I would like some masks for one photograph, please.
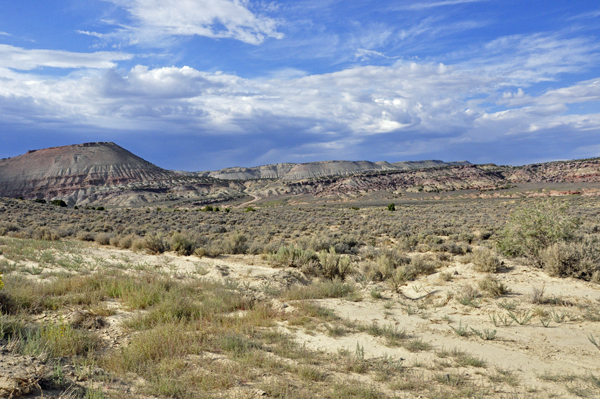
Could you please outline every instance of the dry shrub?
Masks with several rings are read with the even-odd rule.
[[[131,245],[131,249],[135,251],[140,251],[144,250],[145,246],[145,239],[140,237],[133,240]]]
[[[113,237],[111,234],[107,233],[99,233],[95,235],[94,240],[97,243],[101,245],[109,245],[110,243],[111,238]]]
[[[168,249],[167,244],[163,239],[162,235],[158,234],[152,234],[146,236],[143,242],[143,248],[150,254],[159,254],[163,253]]]
[[[132,235],[125,235],[127,236],[120,237],[119,240],[118,245],[120,248],[127,249],[131,248],[133,244],[136,237]]]
[[[243,234],[237,232],[224,242],[223,248],[224,252],[230,254],[245,254],[249,248],[247,244],[248,238]]]
[[[387,251],[375,252],[374,255],[378,254],[375,262],[367,263],[364,269],[364,272],[367,278],[374,281],[385,281],[395,276],[397,269],[411,263],[411,258],[407,256],[400,250],[389,250]]]
[[[572,277],[589,281],[600,283],[600,250],[598,240],[594,237],[585,237],[581,242],[562,242],[556,243],[541,251],[540,256],[544,269],[552,276],[561,277]]]
[[[316,258],[316,254],[310,250],[304,250],[292,245],[281,245],[276,253],[270,255],[268,258],[272,265],[282,267],[303,267]]]
[[[496,297],[507,294],[510,290],[502,283],[496,278],[491,275],[488,275],[478,282],[478,285],[481,290],[488,293],[491,297]]]
[[[111,246],[118,247],[119,247],[119,242],[121,238],[120,236],[112,236],[109,241]]]
[[[95,235],[93,232],[83,231],[79,231],[76,236],[77,239],[81,241],[90,241],[90,242],[95,240]]]
[[[512,213],[509,221],[501,233],[498,243],[500,250],[508,256],[524,256],[536,265],[540,266],[540,252],[554,244],[574,239],[574,232],[578,229],[580,222],[577,218],[573,218],[568,215],[566,206],[560,202],[544,201],[529,207],[521,208]]]
[[[474,264],[474,270],[484,273],[496,273],[502,265],[501,261],[495,252],[487,248],[480,248],[473,251],[472,254],[468,255],[468,260]]]

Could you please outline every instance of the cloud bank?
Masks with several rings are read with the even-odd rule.
[[[390,66],[356,66],[336,72],[305,76],[298,74],[249,79],[226,73],[200,71],[190,67],[171,67],[155,68],[139,65],[127,71],[111,68],[100,74],[75,74],[60,78],[50,78],[29,73],[11,71],[19,57],[10,54],[23,54],[19,69],[31,69],[41,65],[69,67],[107,68],[115,60],[129,57],[120,53],[91,53],[80,59],[68,53],[33,50],[29,52],[3,45],[0,50],[9,57],[0,57],[0,120],[12,123],[57,124],[64,127],[85,125],[103,129],[150,131],[162,134],[184,134],[202,137],[261,137],[278,135],[289,147],[255,157],[267,161],[290,154],[296,156],[321,154],[325,157],[340,158],[333,154],[350,154],[382,136],[391,143],[387,148],[397,155],[408,151],[414,156],[459,143],[486,143],[506,137],[527,138],[558,129],[575,134],[600,133],[600,112],[580,114],[568,110],[575,104],[597,104],[600,100],[600,79],[592,79],[541,92],[527,89],[538,82],[556,79],[560,73],[584,70],[588,64],[598,61],[597,48],[592,41],[564,39],[554,36],[531,36],[507,37],[489,43],[479,50],[480,56],[449,65],[401,60]]]

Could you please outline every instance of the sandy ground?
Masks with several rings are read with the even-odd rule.
[[[363,299],[355,302],[344,299],[324,299],[316,301],[344,319],[383,326],[392,325],[431,345],[431,349],[413,353],[402,347],[389,347],[384,340],[365,333],[352,333],[341,336],[330,336],[325,329],[307,330],[282,323],[280,327],[294,336],[297,341],[315,349],[332,352],[345,349],[353,352],[357,346],[362,347],[366,358],[387,356],[402,360],[404,365],[427,364],[435,365],[437,358],[436,351],[457,348],[483,359],[489,368],[497,367],[515,372],[520,380],[519,385],[528,390],[539,389],[546,392],[553,392],[560,397],[575,397],[563,385],[540,377],[549,374],[586,376],[591,374],[600,377],[600,351],[589,341],[590,334],[600,342],[600,322],[587,320],[583,313],[600,309],[600,286],[575,279],[551,278],[544,271],[506,260],[506,269],[494,275],[511,290],[510,294],[497,298],[483,297],[477,300],[478,307],[462,305],[457,300],[466,285],[475,286],[486,275],[474,271],[472,264],[462,264],[455,261],[436,273],[413,281],[395,293],[384,283],[358,283]],[[198,274],[209,279],[234,281],[252,287],[269,287],[280,288],[308,280],[298,280],[296,271],[273,268],[259,256],[241,255],[223,256],[217,259],[178,256],[171,253],[156,256],[125,250],[94,246],[86,250],[84,257],[112,264],[126,264],[133,273],[137,269],[161,270],[174,278],[182,279],[191,274]],[[119,325],[129,314],[114,301],[106,304],[116,309],[116,314],[107,318],[108,326],[102,333],[105,340],[116,346],[127,344],[126,337]],[[501,306],[510,308],[514,315],[534,314],[528,324],[493,325],[492,316],[507,316],[509,311]],[[496,331],[495,339],[483,340],[470,329]],[[544,289],[542,304],[532,304],[531,295],[533,288]],[[294,309],[294,301],[277,304],[283,308]],[[460,336],[454,329],[468,326],[466,335]],[[440,272],[448,273],[452,278],[448,282],[440,279]],[[542,323],[545,312],[550,322],[546,328]],[[370,294],[374,289],[381,294],[381,298],[375,298]],[[3,353],[1,364],[6,365],[7,358]],[[54,316],[42,314],[41,319]]]

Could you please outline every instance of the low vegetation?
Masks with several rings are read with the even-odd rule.
[[[250,397],[254,395],[283,398],[500,397],[548,397],[557,388],[566,396],[597,397],[600,392],[596,370],[573,375],[550,373],[538,375],[552,390],[523,382],[520,369],[496,365],[478,345],[491,345],[512,354],[514,335],[525,341],[526,334],[551,333],[570,334],[575,321],[584,326],[575,344],[584,358],[600,354],[599,305],[588,298],[573,299],[560,297],[543,281],[532,282],[513,276],[515,267],[522,273],[532,270],[553,282],[568,277],[592,293],[600,282],[599,225],[595,225],[600,205],[594,198],[573,198],[554,201],[527,201],[517,204],[502,200],[454,201],[373,206],[326,206],[222,208],[204,206],[199,212],[183,209],[76,209],[32,201],[0,200],[0,310],[0,338],[5,352],[22,362],[33,357],[41,365],[29,386],[84,398],[133,397],[187,398]]]

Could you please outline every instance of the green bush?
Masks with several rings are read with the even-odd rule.
[[[269,260],[273,265],[283,267],[302,267],[307,265],[317,257],[314,252],[310,250],[306,250],[290,245],[281,245],[277,252],[270,255]]]
[[[244,234],[236,233],[228,239],[224,244],[224,251],[229,254],[245,254],[249,248],[247,244],[248,238]]]
[[[193,254],[196,248],[195,244],[185,236],[179,233],[173,235],[171,242],[171,249],[175,252],[179,254],[179,255],[188,256]]]
[[[323,275],[330,279],[336,278],[345,279],[346,276],[352,272],[351,259],[345,255],[338,255],[334,247],[330,247],[329,251],[322,251],[317,255],[320,262]]]
[[[53,205],[63,207],[67,207],[68,205],[62,200],[52,200],[51,203]]]
[[[564,205],[555,202],[547,201],[531,206],[518,209],[512,213],[510,219],[500,235],[498,246],[499,250],[508,256],[523,256],[529,259],[541,267],[540,252],[546,248],[556,243],[571,240],[580,223],[578,219],[568,216]]]
[[[387,209],[390,211],[394,211],[396,210],[395,205],[394,203],[390,203],[389,205],[388,203]]]

